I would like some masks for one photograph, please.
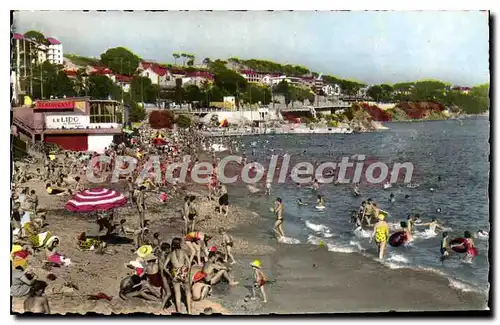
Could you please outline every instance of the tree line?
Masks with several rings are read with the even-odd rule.
[[[484,112],[489,109],[489,84],[485,84],[472,87],[468,93],[460,89],[455,89],[450,85],[440,81],[434,80],[426,80],[422,81],[399,83],[392,85],[384,84],[371,86],[367,91],[367,95],[377,102],[402,102],[406,101],[413,102],[421,102],[426,101],[439,103],[444,105],[454,111],[462,111],[469,114],[475,114]]]

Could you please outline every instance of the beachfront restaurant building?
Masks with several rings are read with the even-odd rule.
[[[62,149],[78,151],[94,151],[100,153],[113,142],[116,137],[122,135],[122,126],[127,117],[127,113],[122,103],[112,100],[94,100],[87,97],[83,98],[70,98],[36,101],[33,107],[20,107],[14,108],[14,115],[13,122],[20,132],[31,137],[31,141],[42,141],[59,145]]]

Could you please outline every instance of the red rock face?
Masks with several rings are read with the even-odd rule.
[[[364,110],[366,110],[370,115],[374,121],[381,121],[383,122],[392,121],[392,114],[379,108],[378,106],[374,105],[370,105],[366,103],[365,102],[362,106]]]
[[[396,106],[405,111],[408,116],[413,119],[419,119],[424,118],[432,112],[440,112],[444,110],[445,106],[439,103],[433,102],[401,102]]]

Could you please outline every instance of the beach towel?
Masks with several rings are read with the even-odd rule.
[[[47,242],[48,239],[53,236],[49,233],[51,232],[43,232],[45,233],[35,234],[27,234],[29,239],[31,242],[33,247],[36,248],[40,248],[46,246]],[[32,224],[30,223],[28,223],[24,226]],[[26,226],[25,229],[26,231]]]
[[[57,253],[53,253],[55,254],[50,255],[48,259],[49,262],[59,265],[69,266],[71,263],[70,259],[68,258],[67,258],[61,254]]]

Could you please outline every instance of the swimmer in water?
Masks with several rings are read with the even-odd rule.
[[[414,231],[414,226],[415,224],[413,215],[408,215],[407,220],[408,229],[410,233],[413,233]]]
[[[441,208],[437,208],[436,211],[437,213],[441,213],[442,212]]]
[[[325,207],[323,197],[320,195],[318,195],[317,204],[318,209],[319,207],[323,208]]]
[[[422,226],[429,226],[428,230],[436,234],[436,230],[443,230],[443,227],[440,225],[439,224],[436,218],[432,218],[431,222],[430,223],[420,224]]]
[[[412,239],[412,235],[410,229],[409,231],[409,226],[407,222],[403,221],[400,222],[401,229],[402,227],[401,232],[402,230],[405,234],[407,238],[407,242],[411,241]]]
[[[361,226],[361,220],[360,216],[356,210],[352,210],[351,213],[351,215],[350,222],[355,225],[355,228],[357,228]]]
[[[406,194],[405,196],[405,200],[406,199],[410,198],[410,195]]]
[[[297,200],[297,204],[300,206],[305,206],[308,204],[304,203],[300,198],[298,199]]]
[[[313,191],[317,191],[319,189],[319,185],[317,179],[314,179],[312,187]]]
[[[441,254],[441,262],[449,256],[449,239],[448,232],[443,232],[442,237],[440,250]]]
[[[481,237],[489,237],[489,233],[480,229],[479,229],[476,234],[476,236]]]
[[[359,196],[360,194],[359,184],[357,183],[354,184],[353,192],[354,196]]]
[[[418,214],[416,214],[414,223],[417,225],[420,225],[422,223],[421,216]]]
[[[394,203],[395,202],[395,198],[393,193],[390,194],[389,203]]]

